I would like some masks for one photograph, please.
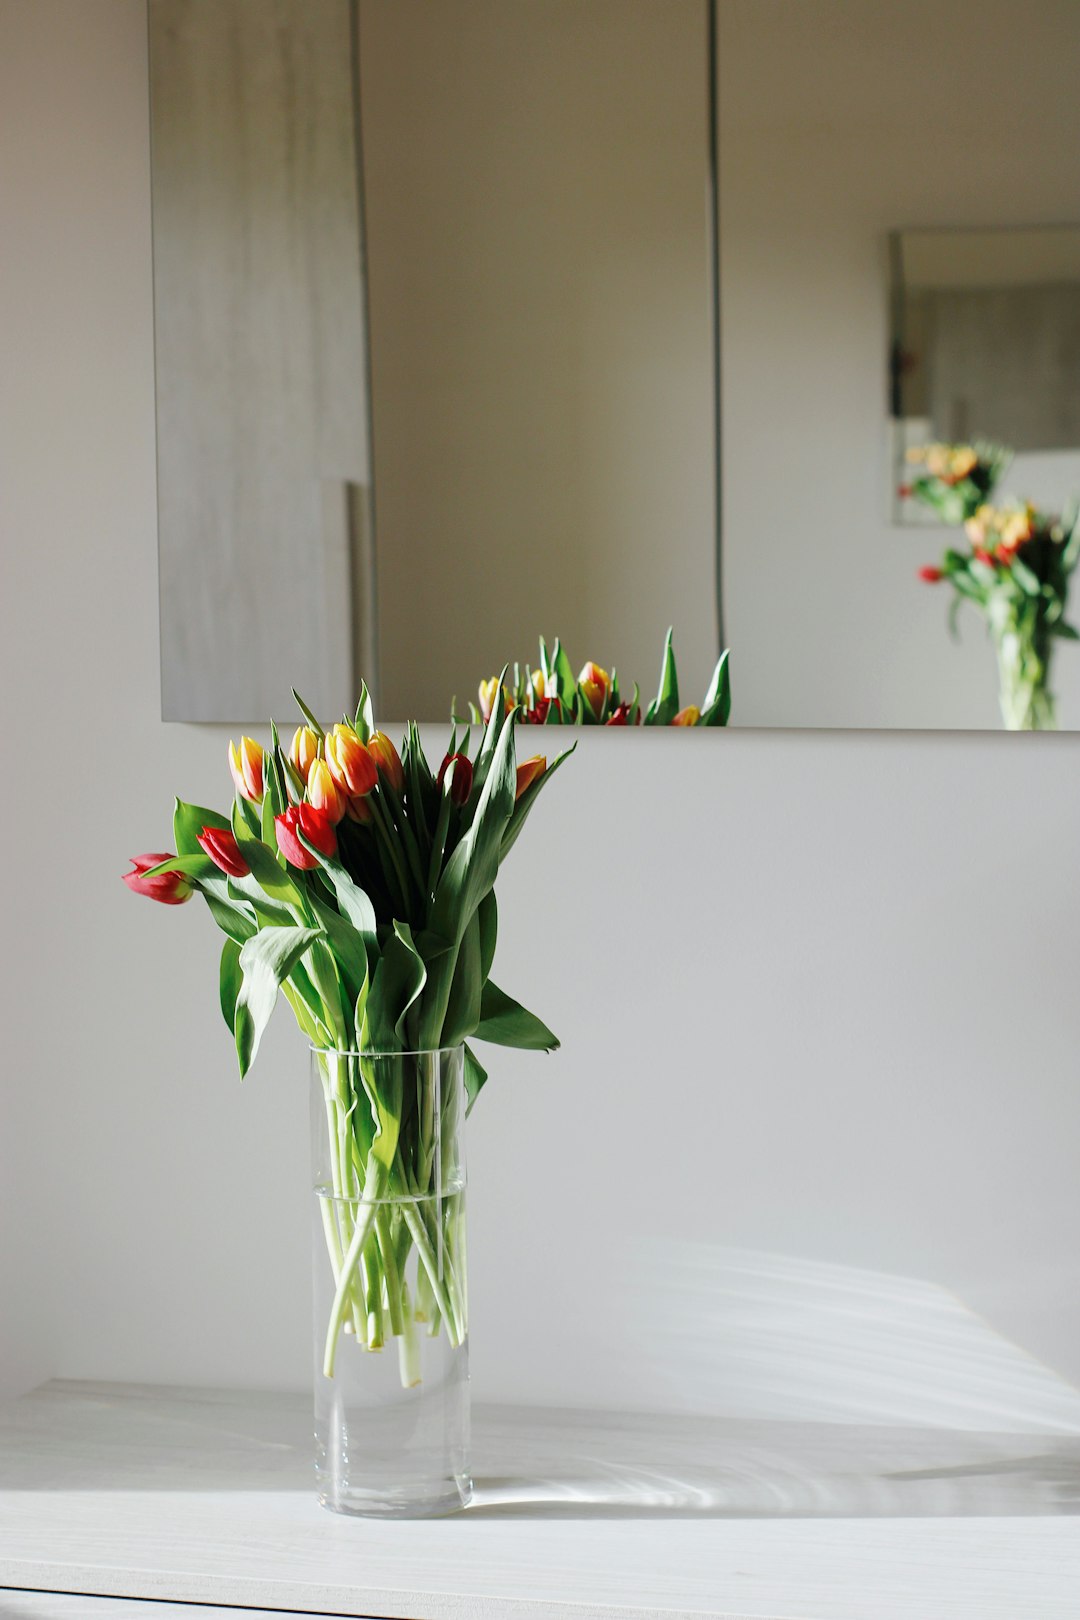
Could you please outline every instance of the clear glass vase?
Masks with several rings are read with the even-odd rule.
[[[463,1047],[439,1051],[389,1054],[311,1051],[312,1153],[314,1193],[315,1430],[317,1487],[321,1504],[337,1512],[386,1517],[430,1516],[457,1510],[470,1500],[469,1435]]]

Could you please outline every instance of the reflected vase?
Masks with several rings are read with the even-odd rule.
[[[398,1054],[311,1051],[316,1476],[319,1501],[332,1511],[378,1517],[419,1517],[449,1513],[467,1504],[473,1491],[470,1473],[463,1047],[437,1051]]]
[[[991,619],[998,665],[1000,706],[1005,729],[1021,731],[1057,729],[1055,701],[1049,687],[1051,644],[1048,633],[1039,634],[1037,627],[1021,627],[1010,621],[998,625]]]

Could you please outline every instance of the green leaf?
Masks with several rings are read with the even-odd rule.
[[[375,729],[373,707],[371,697],[365,682],[361,679],[359,699],[355,715],[354,726],[362,741],[366,743]]]
[[[249,915],[246,907],[241,904],[233,904],[227,899],[204,889],[203,894],[206,904],[217,926],[230,938],[242,944],[256,932],[256,925]]]
[[[238,958],[243,977],[235,1005],[235,1038],[241,1076],[248,1072],[256,1054],[262,1034],[273,1011],[279,987],[306,950],[320,935],[318,930],[294,927],[269,928],[261,930],[242,946]]]
[[[174,872],[180,872],[196,881],[205,878],[224,876],[208,854],[199,850],[167,859],[148,869],[142,875],[148,877],[164,875]]]
[[[252,836],[242,815],[234,812],[233,831],[241,853],[251,869],[251,874],[268,898],[290,906],[303,913],[305,904],[303,895],[275,854],[270,845]]]
[[[481,970],[481,943],[480,926],[477,913],[471,918],[459,948],[440,1040],[441,1045],[449,1047],[456,1046],[475,1032],[481,1013],[481,992],[484,980]]]
[[[1041,593],[1041,583],[1035,573],[1023,562],[1019,556],[1014,556],[1011,567],[1012,576],[1026,594],[1036,598]]]
[[[476,1057],[470,1046],[466,1044],[464,1050],[464,1082],[467,1099],[466,1115],[470,1112],[483,1086],[488,1078],[488,1073]]]
[[[350,1005],[350,1013],[368,978],[369,968],[368,944],[363,934],[349,921],[337,913],[332,906],[313,894],[309,900],[317,920],[325,932],[334,959],[343,979]],[[374,933],[370,936],[373,954],[375,941]]]
[[[1073,626],[1062,620],[1054,624],[1051,632],[1054,636],[1071,641],[1075,641],[1080,640],[1080,632]]]
[[[175,801],[173,823],[174,841],[178,855],[203,853],[198,842],[198,834],[207,826],[229,831],[230,823],[226,817],[215,811],[177,799]]]
[[[226,938],[221,954],[219,976],[219,998],[222,1014],[231,1033],[235,1033],[235,1011],[243,977],[240,961],[241,947],[234,938]]]
[[[475,1038],[493,1043],[522,1049],[552,1051],[558,1049],[560,1043],[551,1030],[537,1017],[500,989],[489,980],[484,986],[481,1001],[480,1020],[475,1031]]]
[[[321,740],[326,736],[322,727],[312,712],[298,694],[294,687],[291,693],[304,720]]]
[[[498,916],[495,892],[493,888],[480,903],[477,913],[480,947],[480,975],[481,983],[485,982],[489,976],[495,953],[497,940]]]
[[[430,930],[454,945],[460,943],[469,921],[483,897],[493,887],[498,871],[504,835],[514,812],[516,784],[513,724],[507,724],[501,730],[477,804],[472,823],[453,852],[439,878],[429,921]],[[488,730],[495,724],[496,706]]]
[[[555,682],[555,694],[565,706],[571,703],[577,691],[577,682],[567,655],[561,644],[561,640],[557,638],[554,645],[552,656],[551,669]]]
[[[702,707],[701,726],[727,726],[731,708],[730,663],[729,650],[725,649],[721,654],[712,676]]]
[[[406,1022],[409,1012],[420,996],[427,979],[427,968],[417,949],[409,925],[396,921],[373,974],[365,1012],[366,1038],[363,1044],[379,1052],[392,1052],[407,1043]]]
[[[673,630],[669,627],[666,638],[662,659],[659,685],[657,697],[646,714],[645,724],[668,726],[679,711],[679,692],[675,657],[673,647]]]

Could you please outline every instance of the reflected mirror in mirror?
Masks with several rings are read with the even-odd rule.
[[[1061,510],[1080,490],[1080,227],[898,232],[891,239],[893,333],[891,341],[893,416],[898,431],[894,488],[899,522],[935,522],[934,511],[907,493],[904,458],[909,447],[942,442],[955,445],[991,443],[1010,447],[1015,454],[1009,481],[1040,507]]]

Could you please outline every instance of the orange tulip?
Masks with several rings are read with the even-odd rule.
[[[361,797],[372,791],[378,779],[375,760],[359,736],[352,728],[339,724],[326,736],[324,745],[326,762],[333,780],[342,793],[348,797]]]
[[[543,756],[534,756],[519,764],[517,768],[515,801],[521,798],[522,794],[538,779],[543,775],[547,767],[547,759]]]
[[[236,790],[244,798],[255,803],[261,802],[263,795],[263,771],[264,755],[262,747],[250,737],[242,736],[239,751],[231,741],[229,745],[229,764]]]
[[[298,728],[294,734],[290,748],[290,759],[301,779],[306,783],[311,766],[319,756],[319,738],[313,729],[306,725]]]
[[[589,660],[578,675],[578,685],[595,716],[599,718],[606,699],[611,689],[611,680],[609,674],[599,666]]]
[[[404,785],[404,772],[399,754],[390,738],[377,729],[371,734],[367,747],[374,760],[380,777],[384,780],[398,793],[402,792]]]
[[[357,797],[346,800],[346,814],[350,820],[363,824],[370,823],[374,817],[374,811],[368,797]]]
[[[346,812],[347,798],[336,783],[326,762],[317,758],[311,765],[307,781],[307,801],[315,808],[325,813],[331,823],[335,825],[342,819]]]
[[[679,711],[671,722],[675,726],[696,726],[701,718],[701,710],[697,705],[689,704]]]

